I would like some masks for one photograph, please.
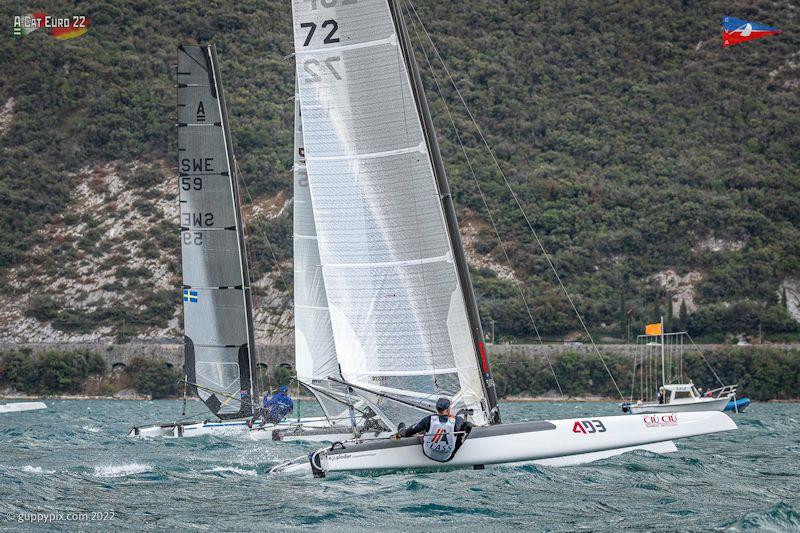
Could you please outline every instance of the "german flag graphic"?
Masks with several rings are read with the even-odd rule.
[[[50,34],[57,39],[61,40],[65,40],[77,38],[88,32],[88,20],[84,17],[73,17],[73,20],[68,27],[52,28]]]

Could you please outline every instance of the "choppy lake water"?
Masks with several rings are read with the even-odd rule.
[[[300,529],[409,531],[486,530],[676,530],[745,529],[800,530],[800,404],[753,404],[749,412],[735,417],[740,431],[676,441],[679,451],[665,456],[635,452],[584,466],[553,468],[532,465],[443,472],[397,472],[374,475],[337,474],[323,480],[291,476],[272,477],[265,473],[273,464],[315,449],[314,444],[253,441],[245,436],[142,440],[126,437],[130,426],[178,418],[180,402],[54,401],[43,411],[0,415],[0,530],[34,528],[27,520],[33,512],[53,515],[54,522],[35,528],[109,530],[163,528],[198,530]],[[614,404],[510,403],[502,406],[505,421],[516,421],[618,413]],[[189,408],[198,411],[203,406],[193,402]],[[303,414],[312,414],[308,403]]]

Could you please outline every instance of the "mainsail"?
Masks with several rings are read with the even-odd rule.
[[[336,351],[327,301],[324,281],[318,246],[305,160],[299,95],[295,95],[295,120],[293,174],[294,182],[294,234],[293,238],[294,254],[294,308],[295,330],[295,357],[298,380],[307,385],[318,401],[329,419],[334,419],[346,409],[343,399],[342,385],[329,381],[330,377],[340,377]]]
[[[495,396],[458,231],[435,140],[420,92],[406,33],[393,2],[384,0],[293,0],[295,51],[307,168],[329,311],[342,377],[362,394],[389,425],[412,422],[441,395],[452,397],[455,409],[471,409],[473,422],[484,425],[496,418]]]
[[[178,158],[179,169],[185,345],[185,364],[187,380],[212,412],[222,419],[247,417],[252,414],[253,398],[258,398],[253,376],[255,350],[249,278],[238,189],[233,170],[233,153],[221,80],[214,46],[181,46],[178,50]]]

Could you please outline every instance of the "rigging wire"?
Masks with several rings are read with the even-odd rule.
[[[273,261],[278,271],[279,276],[284,287],[284,290],[288,290],[289,286],[284,276],[273,247],[266,231],[266,224],[262,223],[259,228],[267,244]],[[239,165],[238,160],[234,154],[233,158],[236,175],[243,187],[250,204],[255,206],[254,196],[252,195],[248,186],[246,178]],[[259,388],[263,391],[263,379],[258,368],[258,361],[256,367],[254,374],[255,374],[259,384]],[[273,390],[273,385],[268,365],[267,366],[267,379],[270,394]],[[243,214],[242,219],[243,230],[246,238],[247,234],[248,225]],[[253,261],[253,251],[250,246],[247,250],[252,269]],[[259,305],[256,307],[260,308],[261,297],[258,296]],[[254,282],[251,278],[251,286]],[[253,294],[255,300],[257,295]],[[257,351],[257,346],[253,348]]]
[[[280,263],[277,259],[277,257],[271,242],[268,237],[265,224],[261,224],[260,228],[267,244],[272,258],[278,270],[278,272],[285,289],[288,290],[289,286],[280,267]],[[254,197],[249,190],[246,179],[238,164],[238,160],[234,155],[234,163],[237,175],[245,190],[249,201],[253,205],[255,205]]]
[[[717,381],[719,382],[721,386],[725,387],[725,385],[719,377],[705,357],[703,353],[695,343],[691,337],[688,332],[686,334],[690,341],[692,345],[708,367],[714,376]]]
[[[569,292],[566,288],[551,259],[522,205],[500,165],[495,155],[461,93],[454,79],[434,43],[419,15],[410,0],[408,4],[414,14],[444,70],[460,101],[499,172],[517,207],[522,215],[561,288],[572,308],[592,346],[602,363],[620,397],[624,402],[624,397],[611,371],[599,350],[582,316],[579,312]]]
[[[638,353],[635,353],[634,356],[633,368],[631,381],[631,385],[630,402],[633,402],[633,397],[635,393],[635,382],[637,367],[638,357]]]
[[[472,177],[480,196],[495,235],[498,241],[507,265],[510,270],[513,283],[524,305],[530,321],[536,334],[539,344],[543,344],[542,338],[533,315],[528,301],[521,286],[521,282],[516,275],[507,252],[505,244],[499,233],[497,226],[475,172],[453,117],[439,81],[417,28],[417,24],[409,15],[412,27],[420,45],[420,50],[424,57],[435,84],[439,96],[444,106],[453,131],[456,137]],[[560,395],[565,396],[553,367],[549,354],[545,352],[546,361],[555,381]]]

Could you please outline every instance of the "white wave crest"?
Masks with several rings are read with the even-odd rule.
[[[101,431],[101,429],[97,427],[93,426],[86,425],[81,427],[83,430],[92,433],[97,433]]]
[[[243,469],[235,467],[228,467],[218,466],[208,470],[204,470],[201,472],[208,473],[231,473],[244,476],[256,476],[257,474],[256,470]]]
[[[41,467],[37,466],[26,465],[20,469],[23,472],[34,474],[53,474],[56,472],[53,470],[46,470]]]
[[[105,478],[122,477],[152,471],[153,467],[149,464],[129,463],[131,464],[100,466],[94,467],[94,475],[98,477],[107,477]]]

